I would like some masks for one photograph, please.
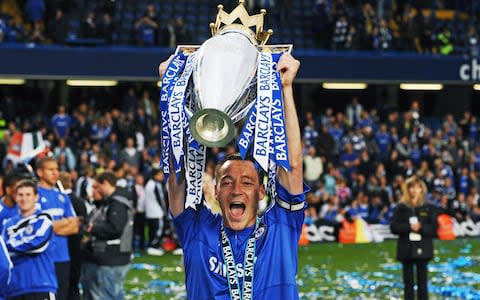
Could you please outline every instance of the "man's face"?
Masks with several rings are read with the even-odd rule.
[[[255,222],[258,209],[258,201],[263,198],[265,194],[265,190],[264,186],[259,184],[258,174],[251,161],[231,160],[223,164],[218,173],[217,183],[215,187],[215,195],[220,204],[223,216],[225,226],[237,231],[253,225]]]
[[[109,196],[111,193],[111,186],[108,181],[102,181],[104,182],[95,181],[94,186],[94,188],[96,188],[99,194],[102,198]]]
[[[101,201],[103,197],[102,196],[100,193],[99,185],[100,184],[96,181],[95,180],[92,186],[92,195],[94,200],[97,201]]]
[[[22,214],[27,213],[33,212],[35,211],[35,207],[37,200],[37,195],[32,187],[22,187],[18,188],[15,194],[15,200]]]
[[[51,161],[50,162],[46,162],[43,168],[38,169],[37,172],[41,182],[43,182],[47,184],[52,187],[55,186],[58,179],[59,174],[59,170],[57,162]]]

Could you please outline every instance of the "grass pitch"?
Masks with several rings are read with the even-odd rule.
[[[325,243],[313,244],[299,249],[299,267],[297,279],[301,299],[402,299],[403,291],[401,272],[401,266],[395,259],[395,241],[388,241],[377,244],[365,244],[345,245],[334,243]],[[435,249],[436,258],[429,264],[429,288],[431,299],[480,299],[480,251],[480,241],[476,239],[461,239],[454,241],[435,241]],[[167,254],[161,257],[155,257],[143,255],[136,257],[128,274],[125,283],[126,299],[144,300],[155,299],[185,299],[184,275],[181,256]]]

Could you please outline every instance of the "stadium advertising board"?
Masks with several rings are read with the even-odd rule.
[[[314,243],[325,242],[356,243],[360,243],[381,242],[385,240],[398,239],[391,231],[389,225],[379,224],[367,224],[363,219],[359,218],[351,222],[345,220],[341,223],[333,223],[322,220],[319,220],[314,223],[307,226],[306,234],[309,241]],[[459,222],[456,219],[443,214],[442,218],[448,218],[449,222],[439,224],[439,229],[438,233],[439,239],[446,240],[467,237],[480,237],[480,222],[474,222],[470,220]],[[444,234],[449,232],[451,234]]]

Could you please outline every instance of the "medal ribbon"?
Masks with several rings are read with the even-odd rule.
[[[255,227],[247,243],[244,259],[244,278],[242,290],[240,288],[237,270],[232,248],[228,237],[226,233],[222,221],[221,230],[221,234],[222,252],[227,271],[227,279],[231,300],[251,300],[253,295],[254,264],[255,262],[255,249],[256,243],[255,234],[259,226],[260,220],[257,216]]]

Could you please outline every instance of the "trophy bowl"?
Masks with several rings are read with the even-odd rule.
[[[192,72],[194,90],[193,99],[195,110],[191,112],[190,129],[193,137],[202,144],[209,147],[222,147],[229,143],[236,135],[235,123],[246,115],[255,98],[250,95],[255,93],[253,88],[257,65],[257,60],[259,52],[246,34],[239,30],[231,29],[209,39],[201,45],[197,52],[197,59]]]

